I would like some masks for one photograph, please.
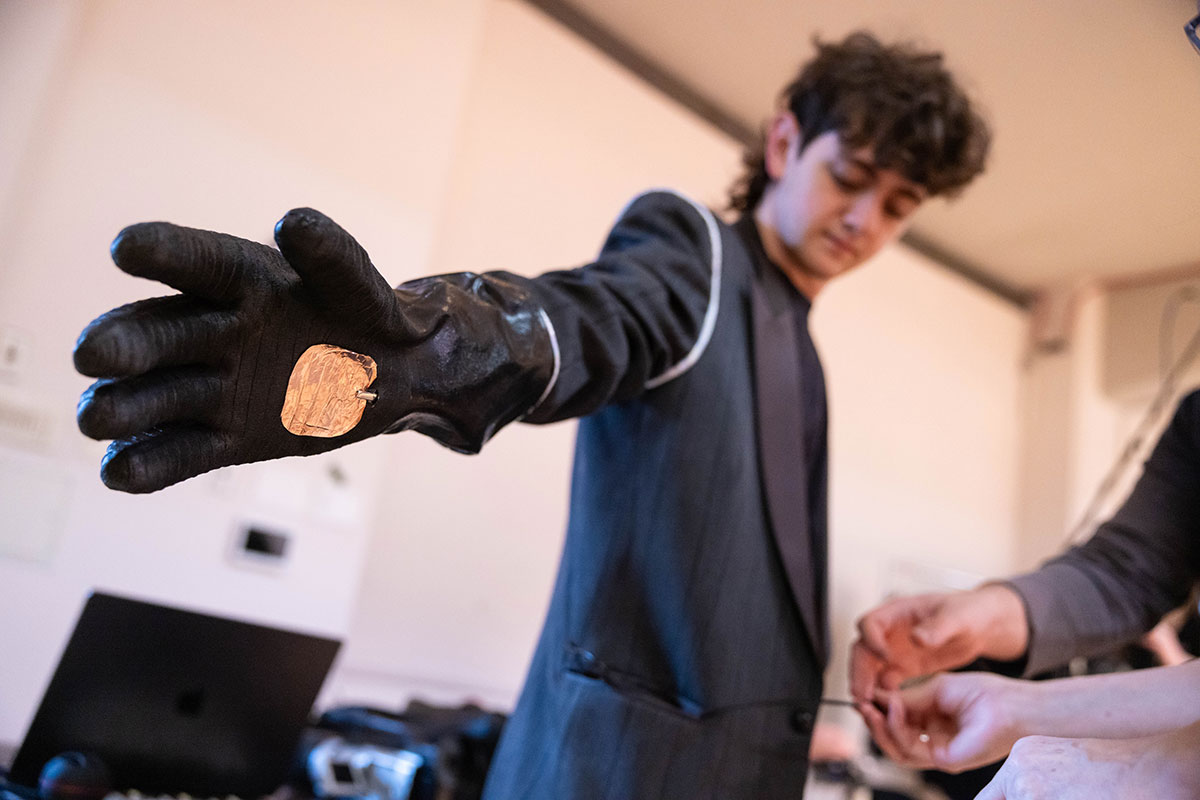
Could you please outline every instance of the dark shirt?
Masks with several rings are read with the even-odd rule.
[[[825,463],[827,439],[827,408],[824,375],[817,350],[809,332],[808,323],[812,302],[793,287],[783,274],[768,257],[752,216],[745,215],[736,222],[735,228],[756,254],[760,263],[769,265],[778,270],[777,279],[767,280],[768,289],[790,306],[796,328],[796,337],[799,342],[806,466],[808,475],[818,475]],[[810,508],[819,502],[810,484]]]
[[[806,389],[803,394],[806,451],[808,474],[817,474],[822,465],[826,463],[827,431],[827,403],[823,371],[816,348],[808,329],[808,322],[811,303],[796,291],[796,311],[797,341],[801,344],[800,351],[802,386],[814,388]],[[810,482],[810,508],[820,501]]]
[[[1085,543],[1072,548],[1033,572],[1009,581],[1025,601],[1030,627],[1030,644],[1025,674],[1036,674],[1080,656],[1091,656],[1109,651],[1147,632],[1169,611],[1181,605],[1200,574],[1200,391],[1194,391],[1181,401],[1173,419],[1154,448],[1143,473],[1122,508]]]
[[[827,461],[827,404],[825,380],[820,358],[810,333],[808,324],[812,303],[788,281],[782,270],[768,257],[753,216],[748,214],[740,218],[734,227],[755,255],[758,263],[774,273],[762,276],[764,284],[775,300],[789,309],[794,322],[800,360],[800,375],[802,414],[804,428],[805,474],[810,477],[807,487],[796,487],[809,494],[809,509],[824,508],[824,481],[814,480],[812,476],[823,475]],[[824,541],[813,540],[813,563],[824,563]],[[817,586],[817,598],[825,597],[825,586]]]

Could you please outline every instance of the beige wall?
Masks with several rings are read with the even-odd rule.
[[[1014,568],[1018,481],[1022,350],[1027,320],[1024,313],[902,247],[893,247],[854,274],[832,285],[816,304],[814,325],[827,373],[830,407],[832,634],[835,642],[826,693],[846,698],[846,659],[857,616],[890,594],[965,586]]]
[[[18,739],[88,589],[100,587],[277,623],[339,633],[349,626],[387,443],[370,443],[350,453],[256,465],[208,475],[152,496],[133,498],[104,490],[96,477],[103,446],[81,437],[73,424],[75,400],[88,382],[71,369],[70,352],[80,329],[100,311],[166,289],[120,274],[108,261],[107,244],[123,224],[161,218],[269,242],[274,221],[293,205],[313,205],[346,222],[372,250],[390,280],[426,272],[452,158],[453,137],[482,19],[482,2],[360,2],[336,6],[313,2],[39,0],[0,5],[0,53],[3,57],[0,218],[5,246],[0,268],[0,333],[24,341],[21,363],[0,373],[0,640],[12,643],[0,663],[0,742]],[[245,523],[283,529],[293,536],[286,566],[274,570],[230,558],[235,536]],[[336,483],[328,472],[336,463],[349,480]],[[29,419],[37,423],[16,429],[5,421]]]
[[[1200,278],[1181,277],[1111,286],[1096,283],[1063,289],[1055,302],[1064,309],[1064,346],[1050,351],[1031,351],[1026,368],[1026,420],[1022,430],[1024,474],[1018,544],[1018,566],[1030,567],[1063,548],[1073,530],[1078,538],[1087,536],[1120,505],[1141,472],[1141,466],[1173,412],[1179,398],[1200,384],[1200,358],[1184,364],[1157,409],[1154,404],[1164,383],[1164,358],[1176,365],[1200,333]],[[1119,460],[1125,468],[1113,472]]]

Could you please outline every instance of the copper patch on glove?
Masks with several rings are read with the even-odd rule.
[[[289,432],[298,436],[336,437],[353,429],[361,419],[367,401],[357,395],[371,385],[377,374],[376,364],[371,357],[328,344],[317,344],[307,349],[297,361],[290,376],[281,414],[282,423]]]

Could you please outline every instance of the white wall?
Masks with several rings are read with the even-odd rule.
[[[1067,290],[1064,300],[1069,309],[1064,348],[1031,353],[1026,371],[1027,417],[1022,433],[1026,451],[1021,460],[1027,467],[1020,506],[1019,567],[1029,568],[1062,549],[1073,531],[1077,540],[1089,536],[1123,501],[1141,472],[1141,465],[1171,417],[1178,399],[1200,384],[1200,359],[1195,359],[1180,372],[1159,413],[1150,413],[1163,380],[1163,360],[1175,364],[1200,331],[1200,279],[1181,277],[1176,279],[1129,281],[1122,285],[1089,284]],[[1125,468],[1109,478],[1113,466],[1124,457]]]
[[[1027,320],[1024,313],[901,246],[886,249],[875,261],[830,286],[814,305],[814,331],[826,368],[830,407],[830,520],[832,655],[826,695],[847,697],[847,656],[856,617],[890,594],[970,585],[984,577],[1009,571],[1014,563],[1022,375],[1019,368]]]
[[[356,233],[392,282],[433,271],[503,268],[529,273],[588,261],[623,202],[640,189],[668,184],[716,205],[737,168],[738,148],[515,0],[331,4],[66,0],[0,6],[0,66],[17,69],[0,82],[0,108],[20,108],[18,134],[0,141],[0,223],[7,250],[0,274],[0,332],[32,354],[0,371],[0,640],[22,644],[0,662],[0,740],[19,737],[87,588],[96,585],[287,625],[349,633],[349,643],[324,701],[361,700],[396,706],[412,693],[450,702],[472,696],[500,706],[511,703],[540,625],[565,523],[572,425],[509,428],[475,459],[456,456],[415,435],[387,437],[327,456],[223,471],[146,498],[104,491],[95,476],[101,448],[73,430],[73,402],[88,382],[71,372],[69,354],[76,334],[95,313],[158,289],[116,272],[104,251],[114,232],[132,220],[163,218],[267,241],[273,221],[294,204],[321,207]],[[837,648],[845,647],[852,616],[881,596],[912,565],[988,574],[1009,569],[1013,555],[1021,315],[904,249],[897,247],[820,298],[814,322],[828,371],[832,406],[833,604]],[[288,569],[274,573],[231,566],[227,552],[236,526],[248,520],[288,529],[297,547]],[[2,423],[32,409],[41,427]],[[349,489],[329,478],[333,463],[350,475]]]

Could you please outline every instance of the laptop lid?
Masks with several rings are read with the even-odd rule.
[[[248,799],[273,792],[284,782],[315,699],[341,643],[336,640],[172,608],[95,591],[89,597],[12,766],[9,780],[33,787],[44,764],[59,753],[75,750],[99,755],[110,769],[117,791],[135,790],[144,794],[187,794],[203,797],[241,796]]]

